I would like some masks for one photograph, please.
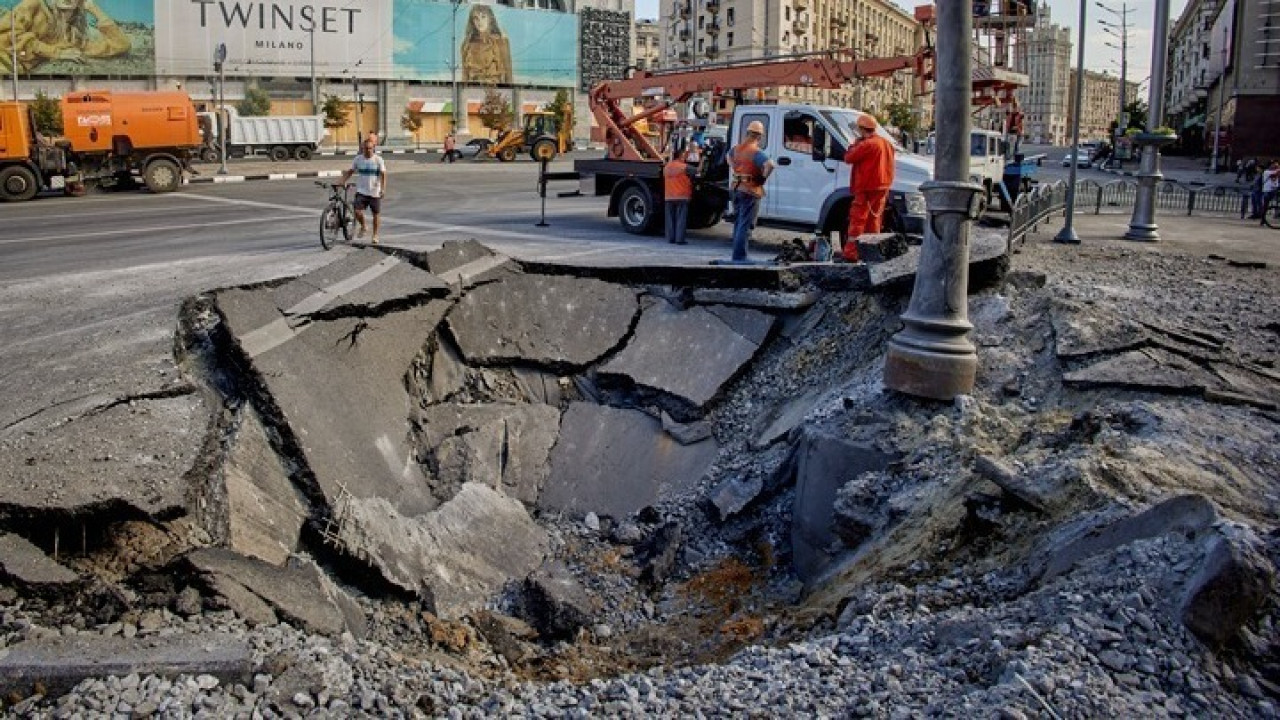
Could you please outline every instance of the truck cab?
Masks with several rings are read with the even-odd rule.
[[[765,186],[766,196],[760,207],[757,223],[762,226],[821,232],[839,231],[846,227],[851,197],[849,185],[850,167],[843,162],[843,156],[853,139],[850,127],[862,113],[855,110],[825,106],[783,105],[738,106],[735,110],[730,129],[729,146],[739,143],[749,122],[760,121],[766,129],[760,147],[773,161],[775,168]],[[909,152],[881,128],[880,132],[896,149],[895,175],[886,209],[885,230],[921,235],[926,211],[920,185],[932,178],[932,163],[927,159]]]

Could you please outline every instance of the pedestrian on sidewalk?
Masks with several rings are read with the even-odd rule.
[[[764,183],[775,167],[768,155],[759,148],[765,131],[763,123],[759,121],[751,121],[747,128],[745,139],[732,149],[730,159],[732,178],[731,188],[735,213],[731,261],[740,262],[748,260],[747,251],[759,204],[765,195]]]
[[[1263,183],[1262,177],[1260,173],[1255,173],[1250,182],[1249,191],[1246,197],[1250,208],[1249,219],[1260,219],[1262,212],[1263,191],[1262,187]],[[1242,209],[1244,204],[1242,200]]]
[[[1259,220],[1264,220],[1266,212],[1280,191],[1280,162],[1272,161],[1260,177],[1262,186],[1262,199],[1260,208],[1256,208]]]
[[[455,161],[456,147],[456,139],[454,134],[451,132],[446,135],[444,142],[444,154],[439,162],[447,162],[451,164]]]

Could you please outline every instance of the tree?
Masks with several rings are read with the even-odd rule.
[[[420,115],[406,107],[400,119],[400,124],[401,128],[415,136],[415,140],[417,140],[417,132],[422,126],[422,120]]]
[[[346,126],[349,118],[350,109],[342,98],[336,95],[326,94],[320,110],[324,116],[324,126],[329,129],[335,129]]]
[[[919,126],[918,117],[909,103],[896,102],[888,105],[886,109],[888,124],[895,127],[904,132],[914,135]]]
[[[240,115],[245,116],[265,116],[269,114],[271,106],[271,101],[267,93],[262,89],[255,87],[250,87],[245,91],[245,95],[243,100],[237,104],[236,108]]]
[[[1148,107],[1146,101],[1139,98],[1132,101],[1125,105],[1125,111],[1129,116],[1129,127],[1145,128],[1148,114]]]
[[[514,116],[509,100],[494,88],[490,88],[485,91],[485,96],[477,113],[482,125],[492,133],[502,132],[511,126]]]
[[[555,98],[544,105],[543,110],[552,114],[561,121],[568,119],[571,112],[571,103],[567,89],[561,89],[556,92]]]
[[[31,105],[36,130],[43,136],[60,136],[63,131],[63,121],[60,104],[57,100],[49,97],[44,91],[36,91],[35,97]]]

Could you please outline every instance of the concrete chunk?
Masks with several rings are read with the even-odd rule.
[[[431,272],[450,285],[460,289],[470,287],[482,282],[486,282],[518,271],[518,266],[507,256],[498,253],[474,240],[446,242],[441,248],[427,254],[427,264]]]
[[[1275,571],[1262,549],[1262,543],[1250,532],[1227,526],[1224,531],[1211,535],[1205,543],[1204,562],[1189,583],[1182,601],[1180,614],[1184,624],[1199,638],[1213,649],[1220,649],[1238,635],[1241,629],[1265,607],[1274,581]]]
[[[21,586],[36,588],[65,585],[77,582],[79,578],[77,574],[51,559],[37,547],[25,539],[17,535],[0,533],[0,576]]]
[[[211,675],[226,683],[249,683],[252,666],[250,650],[244,639],[225,634],[183,634],[126,638],[83,634],[30,641],[11,646],[0,660],[0,696],[32,694],[38,682],[50,697],[61,696],[87,678],[124,677],[133,673],[174,678],[180,675]]]
[[[445,404],[428,407],[422,412],[422,445],[431,455],[430,464],[434,470],[437,498],[448,499],[466,482],[479,482],[530,505],[534,503],[550,469],[550,452],[557,439],[560,419],[559,409],[546,405],[502,403],[480,405]]]
[[[624,349],[599,368],[601,373],[625,376],[639,386],[671,394],[699,409],[704,409],[755,355],[759,346],[729,326],[708,309],[698,306],[682,311],[664,302],[658,302],[644,311],[631,340]]]
[[[1050,309],[1050,318],[1054,331],[1058,358],[1073,358],[1100,353],[1113,353],[1131,349],[1145,344],[1149,338],[1147,331],[1139,322],[1090,306],[1064,300],[1055,300]]]
[[[449,313],[447,325],[467,361],[482,364],[526,363],[554,369],[577,369],[587,366],[618,346],[629,331],[638,306],[635,291],[622,286],[591,279],[536,275],[521,275],[477,287],[467,293]]]
[[[662,430],[660,422],[642,413],[585,403],[573,403],[565,413],[561,423],[560,437],[552,452],[552,469],[538,502],[539,508],[580,513],[592,512],[617,518],[624,517],[665,497],[694,489],[719,452],[716,442],[710,439],[688,445],[681,445]]]
[[[364,559],[389,582],[422,598],[430,611],[445,619],[454,620],[486,605],[508,581],[522,579],[541,564],[550,540],[519,502],[479,483],[467,483],[435,512],[412,518],[398,513],[388,500],[377,498],[351,500],[339,529],[340,542],[348,552]]]
[[[546,565],[528,577],[525,584],[526,606],[530,622],[538,631],[541,636],[550,640],[571,640],[578,630],[590,623],[595,614],[590,597],[582,586],[562,563],[554,562]]]
[[[189,561],[199,572],[228,577],[269,603],[278,614],[308,632],[337,635],[347,629],[344,617],[338,606],[328,597],[315,575],[299,569],[275,567],[255,558],[245,557],[224,549],[209,548],[196,551],[187,556]]]
[[[751,309],[724,305],[710,305],[705,308],[736,332],[757,345],[763,345],[777,321],[777,316]]]
[[[233,447],[224,466],[224,479],[227,493],[229,533],[228,540],[230,548],[241,554],[256,557],[270,564],[281,565],[297,547],[302,527],[308,516],[309,510],[306,500],[290,481],[287,469],[269,442],[257,413],[251,409],[246,409]]]
[[[1117,357],[1108,358],[1063,375],[1064,384],[1077,387],[1117,387],[1135,390],[1145,390],[1184,394],[1195,394],[1216,383],[1216,379],[1192,362],[1167,352],[1154,349],[1144,349],[1127,352]]]

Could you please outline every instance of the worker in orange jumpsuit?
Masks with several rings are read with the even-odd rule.
[[[687,226],[688,212],[694,189],[691,169],[687,159],[698,162],[693,152],[686,156],[682,144],[677,143],[670,158],[663,166],[665,223],[665,236],[669,243],[681,245],[687,244],[685,237]]]
[[[879,233],[888,194],[894,178],[895,152],[889,141],[876,133],[879,124],[870,114],[861,114],[851,128],[857,135],[853,143],[844,155],[843,161],[851,166],[850,185],[853,200],[850,208],[847,232],[843,245],[842,255],[847,262],[859,262],[857,238],[864,233]]]

